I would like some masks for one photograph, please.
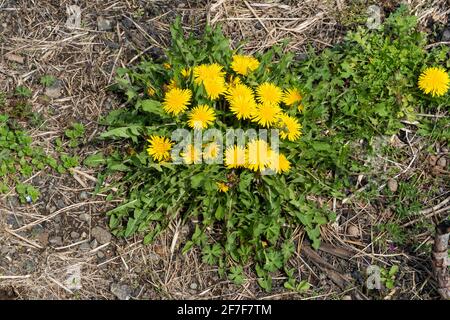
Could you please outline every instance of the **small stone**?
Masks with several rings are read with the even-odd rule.
[[[396,192],[398,188],[398,184],[396,180],[394,179],[389,179],[388,184],[387,182],[388,187],[391,192]]]
[[[36,238],[37,238],[37,239],[43,246],[47,246],[49,242],[49,236],[48,232],[45,232],[38,234]]]
[[[63,243],[62,238],[63,237],[57,236],[55,237],[53,237],[49,239],[50,244],[58,246],[62,246]]]
[[[450,41],[450,28],[445,30],[444,31],[442,35],[441,41],[446,42]]]
[[[442,168],[445,168],[447,164],[446,158],[444,156],[438,159],[440,160],[437,161],[437,165]]]
[[[16,54],[10,53],[8,53],[3,56],[9,61],[21,64],[24,64],[25,60],[24,57],[21,56]]]
[[[65,202],[61,199],[60,199],[56,201],[56,206],[60,209],[64,208],[66,206]]]
[[[131,291],[130,287],[124,284],[119,284],[113,283],[111,286],[111,292],[120,300],[129,300],[131,297]]]
[[[88,193],[84,191],[82,192],[81,192],[79,197],[81,200],[85,200],[88,199]]]
[[[88,236],[86,232],[82,232],[81,237],[83,239],[84,239]]]
[[[30,260],[26,260],[23,264],[23,268],[25,269],[26,273],[33,273],[35,271],[36,265],[34,262],[35,261]]]
[[[77,239],[81,236],[80,235],[78,232],[74,231],[70,233],[70,235],[72,239]]]
[[[89,214],[85,213],[79,215],[79,219],[83,221],[88,222],[90,221],[91,217]]]
[[[354,225],[350,225],[347,229],[347,232],[349,236],[354,237],[358,237],[360,235],[360,231],[358,227]]]
[[[437,158],[435,155],[431,155],[428,160],[429,160],[430,165],[435,166],[436,164],[438,159]]]
[[[117,43],[112,41],[106,40],[104,42],[107,47],[111,49],[119,49],[120,47],[121,46]]]
[[[103,31],[108,31],[112,30],[112,21],[105,18],[101,16],[98,16],[97,21],[98,30]]]
[[[100,227],[94,227],[91,232],[91,235],[99,242],[97,243],[104,244],[110,242],[112,237],[109,231],[106,230]]]
[[[13,214],[8,214],[6,218],[6,222],[9,227],[13,229],[14,229],[18,228],[21,221],[20,217],[17,217]]]
[[[352,300],[352,297],[350,295],[346,295],[342,297],[342,300]]]
[[[93,250],[94,249],[98,247],[98,243],[96,239],[95,239],[91,241],[90,246]]]
[[[102,259],[106,256],[105,255],[102,251],[98,251],[97,253],[97,257],[100,259]]]
[[[197,290],[198,286],[198,284],[194,282],[190,284],[190,288],[193,290]]]
[[[81,244],[79,248],[79,250],[84,251],[89,251],[91,250],[90,246],[88,242],[85,242]]]
[[[62,94],[62,82],[58,80],[57,79],[54,84],[46,88],[45,93],[45,95],[51,98],[59,98]]]

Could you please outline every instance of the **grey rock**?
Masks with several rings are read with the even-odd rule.
[[[85,242],[81,244],[79,248],[80,251],[89,251],[91,250],[90,246],[88,242]]]
[[[61,199],[60,199],[56,201],[56,206],[60,209],[64,208],[66,206],[65,202]]]
[[[437,165],[442,168],[445,168],[447,164],[447,162],[445,157],[441,157],[437,162]]]
[[[194,282],[190,284],[190,288],[193,290],[197,290],[198,288],[198,284]]]
[[[347,234],[348,232],[349,236],[354,237],[358,237],[360,235],[360,231],[358,227],[354,225],[350,225],[347,229]]]
[[[47,87],[45,91],[45,95],[51,98],[59,98],[62,94],[62,87],[63,89],[62,82],[58,80],[54,82],[54,84],[49,87]]]
[[[394,179],[390,179],[387,184],[390,191],[392,192],[396,192],[398,188],[398,182]]]
[[[112,41],[106,40],[104,41],[106,42],[104,42],[107,47],[111,49],[119,49],[120,47],[120,45],[119,44]]]
[[[450,41],[450,28],[449,28],[445,30],[444,31],[442,35],[442,39],[440,39],[444,42],[446,42]]]
[[[97,226],[98,227],[94,227],[91,231],[91,235],[99,242],[97,243],[104,244],[110,242],[112,237],[109,231]]]
[[[16,216],[12,214],[8,214],[6,217],[6,221],[7,225],[8,225],[13,229],[14,229],[18,228],[21,221],[20,217],[15,218],[17,217]]]
[[[26,273],[33,273],[35,271],[36,267],[36,265],[34,261],[30,260],[25,260],[22,266],[25,269]]]
[[[44,227],[41,225],[40,224],[33,226],[33,227],[31,231],[31,233],[33,236],[37,236],[41,234],[45,231]]]
[[[98,30],[103,31],[108,31],[112,30],[112,21],[105,18],[101,16],[98,16],[97,20],[97,24]]]
[[[88,193],[84,191],[82,192],[81,192],[79,197],[81,200],[85,200],[88,199]]]
[[[79,219],[83,221],[88,222],[90,221],[91,217],[89,214],[85,213],[79,215]]]
[[[95,239],[91,241],[90,246],[93,250],[94,249],[98,247],[98,243],[96,239]]]
[[[72,239],[77,239],[81,236],[80,235],[78,232],[74,231],[70,233],[70,235]]]
[[[120,300],[129,300],[131,297],[132,291],[130,287],[124,284],[120,284],[114,283],[111,286],[111,292]]]
[[[49,239],[50,244],[58,246],[62,246],[63,243],[62,238],[63,237],[57,236],[55,237],[53,237]]]
[[[97,257],[100,259],[102,259],[106,256],[105,255],[102,251],[98,251],[97,253]]]

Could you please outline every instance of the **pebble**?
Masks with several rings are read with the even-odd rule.
[[[97,257],[100,259],[102,259],[106,256],[105,255],[102,251],[98,251],[97,253]]]
[[[79,219],[86,222],[89,222],[91,218],[89,214],[85,213],[79,215]]]
[[[50,244],[58,246],[62,246],[63,243],[62,238],[63,237],[57,236],[55,237],[53,237],[49,239]]]
[[[360,235],[360,231],[358,227],[354,225],[350,225],[347,230],[348,235],[352,237],[358,237]]]
[[[20,217],[19,217],[16,219],[15,215],[11,214],[8,214],[6,218],[6,224],[10,226],[10,228],[14,229],[18,228],[21,221],[20,222]]]
[[[194,282],[190,284],[190,288],[193,290],[197,290],[198,286],[198,284]]]
[[[60,209],[64,208],[66,206],[65,202],[61,199],[60,199],[56,201],[56,206]]]
[[[342,300],[352,300],[352,297],[350,295],[347,295],[343,296]]]
[[[85,200],[88,199],[88,193],[84,191],[82,192],[81,192],[79,197],[81,200]]]
[[[441,157],[437,162],[437,165],[442,168],[445,168],[447,164],[447,162],[445,157]]]
[[[105,18],[101,16],[98,16],[97,21],[98,30],[103,31],[108,31],[112,30],[112,21]]]
[[[77,239],[81,236],[80,235],[78,232],[74,231],[72,231],[70,235],[72,239]]]
[[[81,244],[79,248],[79,250],[84,251],[89,251],[91,250],[90,246],[88,242],[85,242]]]
[[[398,182],[394,179],[389,179],[388,184],[387,182],[388,187],[391,192],[396,192],[398,188]]]
[[[124,284],[120,284],[114,283],[111,286],[111,292],[120,300],[129,300],[131,297],[131,291],[130,287]]]
[[[90,246],[93,250],[94,249],[98,247],[98,243],[96,239],[95,239],[91,241]]]
[[[450,41],[450,28],[445,30],[444,31],[442,35],[442,40],[440,41],[446,42]]]
[[[62,82],[58,80],[57,79],[54,84],[46,88],[45,93],[45,95],[51,98],[59,98],[62,94]]]
[[[110,232],[102,228],[97,226],[98,227],[94,227],[91,231],[91,235],[99,242],[97,243],[104,244],[110,242],[112,237]]]

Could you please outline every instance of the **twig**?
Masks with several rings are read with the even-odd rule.
[[[406,227],[411,225],[423,219],[427,219],[432,217],[436,215],[441,213],[442,212],[448,211],[450,210],[450,206],[449,206],[433,211],[430,213],[426,215],[415,219],[402,225],[402,227]]]
[[[12,231],[7,228],[5,228],[5,231],[10,234],[18,238],[23,241],[24,241],[34,247],[38,249],[42,249],[44,248],[35,242],[27,239],[26,238],[19,235]]]
[[[450,231],[450,221],[445,221],[436,226],[436,231],[435,242],[433,247],[432,258],[433,273],[438,285],[438,291],[443,299],[450,299],[450,276],[448,270],[449,261],[448,254],[448,246]]]

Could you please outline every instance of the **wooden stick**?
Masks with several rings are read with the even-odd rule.
[[[443,299],[450,299],[450,276],[448,270],[449,261],[448,256],[448,244],[450,232],[450,221],[447,220],[437,225],[436,230],[435,242],[434,243],[432,255],[432,261],[433,273],[438,285],[438,291]]]

